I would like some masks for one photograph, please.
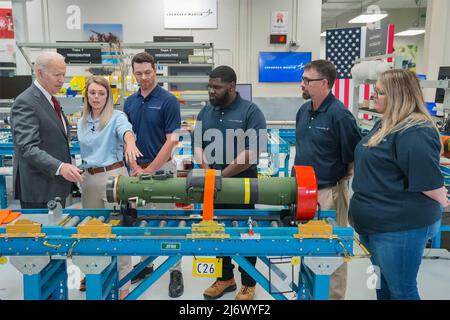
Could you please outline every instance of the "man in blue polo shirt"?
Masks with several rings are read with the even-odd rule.
[[[139,91],[126,99],[124,106],[124,111],[127,115],[132,126],[136,137],[136,143],[143,156],[138,158],[137,162],[130,164],[133,176],[144,173],[151,174],[158,170],[174,170],[175,168],[171,160],[172,151],[178,143],[178,130],[181,125],[180,105],[176,97],[158,85],[156,79],[156,72],[154,58],[149,54],[144,51],[135,55],[132,59],[131,63],[134,75],[140,87]],[[184,290],[180,261],[170,271],[169,297],[177,297],[181,296]],[[133,283],[145,278],[153,272],[153,265],[147,267],[137,276],[131,281]]]
[[[339,226],[348,226],[348,208],[349,204],[348,183],[353,174],[354,151],[357,144],[361,139],[361,134],[354,117],[345,107],[331,92],[336,78],[336,68],[331,62],[324,60],[315,60],[305,66],[301,84],[303,98],[308,101],[302,105],[296,116],[296,148],[295,165],[305,165],[314,167],[318,184],[318,201],[322,210],[336,210],[336,221]],[[330,299],[345,299],[347,268],[345,263],[332,274],[330,286]]]
[[[257,178],[257,163],[259,153],[267,148],[267,137],[265,116],[255,104],[240,97],[236,90],[237,77],[233,69],[227,66],[219,66],[210,73],[208,86],[210,105],[205,106],[198,115],[194,132],[194,148],[195,160],[202,168],[209,169],[221,170],[223,177],[236,177]],[[223,257],[222,277],[216,280],[213,285],[206,289],[203,294],[206,299],[217,299],[225,293],[237,290],[233,272],[234,267],[230,257]],[[240,267],[242,287],[236,296],[237,300],[253,300],[256,284],[255,280]],[[253,203],[245,205],[215,205],[215,209],[254,209]],[[256,265],[256,257],[245,257],[252,265]]]

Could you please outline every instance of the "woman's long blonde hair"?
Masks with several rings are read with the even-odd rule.
[[[93,83],[103,86],[107,92],[107,96],[106,103],[100,115],[99,120],[99,131],[106,127],[112,116],[114,111],[114,106],[113,102],[112,93],[109,83],[104,77],[98,76],[91,76],[86,83],[86,88],[84,98],[84,103],[82,119],[84,125],[87,125],[87,116],[92,113],[92,108],[90,104],[89,105],[88,94],[89,86]]]
[[[438,131],[431,116],[426,108],[423,95],[418,78],[411,70],[396,69],[390,70],[383,73],[378,80],[384,88],[386,103],[386,109],[381,121],[381,129],[373,135],[369,140],[367,144],[368,147],[375,147],[388,135],[397,132],[402,131],[414,126],[424,126],[431,127]]]

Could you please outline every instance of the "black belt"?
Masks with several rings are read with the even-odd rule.
[[[336,183],[330,183],[322,184],[318,184],[318,188],[319,190],[322,189],[333,187],[335,187],[337,185],[337,181]]]

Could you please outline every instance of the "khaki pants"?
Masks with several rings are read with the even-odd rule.
[[[84,180],[81,185],[82,196],[81,199],[83,208],[113,208],[114,205],[119,206],[116,204],[106,202],[106,184],[109,177],[121,175],[128,176],[127,168],[123,167],[101,173],[99,173],[92,175],[87,172],[84,175]],[[119,277],[120,279],[127,275],[131,270],[131,256],[118,256],[118,263]],[[131,283],[129,280],[122,288],[122,290],[129,289]]]
[[[348,189],[348,180],[342,180],[334,187],[326,188],[318,191],[318,201],[322,210],[336,210],[336,222],[338,226],[347,227],[348,225],[349,192]],[[347,284],[347,263],[343,263],[331,276],[330,285],[330,300],[341,300],[345,299],[346,288]]]
[[[177,209],[176,205],[173,203],[150,203],[145,206],[145,208],[150,209]],[[171,160],[164,164],[159,170],[161,170],[172,171],[174,174],[176,171],[176,166],[174,160]],[[169,272],[176,270],[181,272],[181,259],[170,268]],[[142,256],[141,258],[141,262],[143,262],[147,257]],[[149,266],[154,264],[152,262]]]

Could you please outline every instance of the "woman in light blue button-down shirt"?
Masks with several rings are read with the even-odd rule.
[[[87,80],[84,103],[83,116],[78,122],[78,137],[83,167],[86,171],[81,187],[83,208],[103,208],[107,205],[106,200],[106,183],[109,176],[129,175],[123,161],[124,155],[127,162],[136,160],[136,158],[142,155],[136,146],[134,133],[126,115],[122,112],[114,109],[112,95],[109,83],[104,77],[94,76]],[[127,274],[131,268],[131,257],[119,257],[119,272],[121,277]],[[125,284],[122,288],[121,296],[125,296],[129,288]]]

